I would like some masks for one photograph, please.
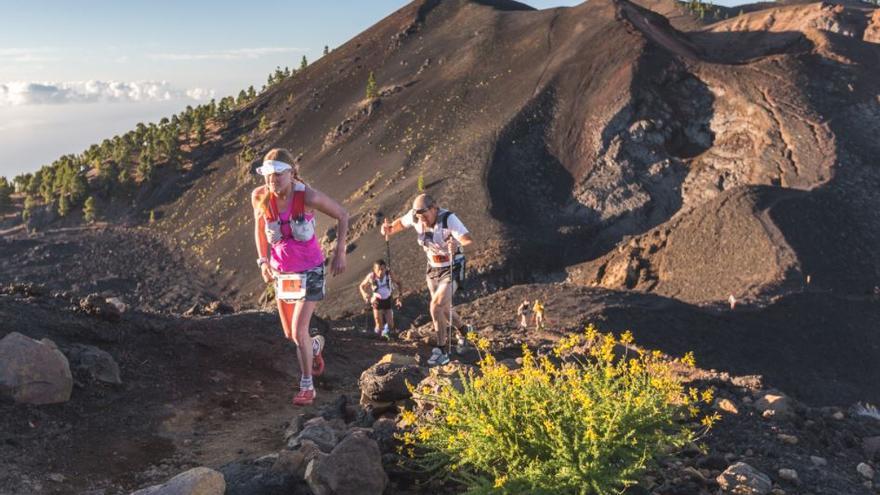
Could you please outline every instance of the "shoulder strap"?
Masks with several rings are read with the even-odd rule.
[[[303,217],[305,212],[305,188],[298,188],[298,187],[294,189],[293,196],[292,208],[291,213],[291,218],[296,218],[298,219]]]
[[[269,194],[269,209],[267,217],[269,221],[280,220],[280,212],[278,208],[276,196],[270,192],[267,191],[267,194]]]
[[[453,214],[451,211],[445,210],[440,212],[438,218],[441,224],[441,228],[446,229],[448,229],[448,218]]]

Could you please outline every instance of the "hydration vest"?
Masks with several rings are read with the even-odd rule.
[[[291,238],[301,242],[305,242],[311,240],[314,236],[315,226],[313,217],[310,221],[305,219],[305,185],[301,183],[296,183],[293,187],[293,197],[288,220],[281,220],[281,216],[275,195],[270,195],[269,208],[266,217],[266,222],[275,222],[282,226],[286,224],[290,226],[290,235],[284,235],[282,229],[282,240]]]

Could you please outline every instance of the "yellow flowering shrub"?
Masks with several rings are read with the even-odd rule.
[[[584,333],[563,337],[550,357],[537,357],[524,345],[522,368],[512,370],[494,360],[486,340],[475,340],[481,352],[480,374],[471,376],[461,375],[463,390],[443,386],[435,395],[416,392],[419,400],[433,403],[432,413],[420,416],[404,411],[404,421],[413,426],[413,433],[402,437],[401,451],[414,456],[411,462],[425,470],[463,484],[470,493],[556,493],[599,494],[616,493],[634,483],[655,456],[692,442],[701,429],[710,427],[717,417],[697,418],[703,405],[712,401],[712,393],[685,388],[661,354],[634,350],[632,333],[625,332],[619,341],[611,335],[599,333],[591,324]],[[578,355],[572,352],[577,348],[588,350]],[[687,356],[687,365],[693,365],[693,355]],[[627,349],[621,357],[619,343]]]

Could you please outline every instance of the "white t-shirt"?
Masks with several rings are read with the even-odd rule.
[[[413,227],[419,235],[417,241],[425,251],[430,267],[444,267],[450,265],[448,249],[445,241],[450,237],[456,241],[457,251],[461,249],[460,238],[470,232],[453,212],[447,217],[446,230],[442,228],[440,217],[447,210],[439,209],[435,225],[430,227],[415,219],[414,209],[409,211],[401,218],[401,224],[405,227]],[[445,258],[445,261],[439,261],[439,258]]]

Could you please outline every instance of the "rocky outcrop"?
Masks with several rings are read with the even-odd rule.
[[[381,495],[388,484],[388,477],[382,466],[380,452],[376,442],[362,432],[355,431],[349,434],[327,455],[321,455],[310,462],[306,469],[305,478],[315,495]]]

